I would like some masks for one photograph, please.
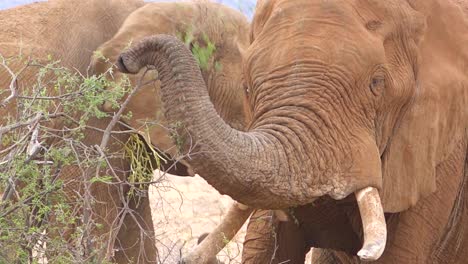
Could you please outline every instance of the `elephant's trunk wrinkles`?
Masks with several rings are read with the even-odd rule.
[[[285,208],[312,201],[316,193],[307,193],[299,191],[291,191],[291,186],[302,184],[291,182],[287,170],[287,160],[283,150],[275,138],[265,132],[241,132],[230,127],[216,112],[210,98],[198,65],[193,56],[183,43],[174,37],[165,35],[158,35],[143,39],[139,44],[121,54],[117,63],[120,70],[125,73],[138,73],[141,68],[147,65],[155,65],[161,79],[161,98],[164,105],[165,114],[170,124],[177,124],[177,131],[185,133],[182,137],[185,142],[184,149],[192,149],[188,155],[195,170],[220,192],[229,195],[236,200],[247,205],[264,208]]]
[[[364,241],[362,249],[358,252],[358,256],[363,260],[368,261],[373,261],[379,259],[385,248],[387,236],[387,232],[385,219],[383,209],[378,191],[376,188],[368,187],[355,193],[362,221],[363,227]]]
[[[356,145],[351,155],[356,166],[345,171],[335,167],[329,177],[319,176],[323,173],[317,168],[313,168],[313,163],[319,163],[321,158],[315,158],[309,155],[312,150],[308,149],[306,155],[299,139],[291,138],[298,135],[290,132],[292,128],[280,120],[279,124],[255,128],[247,133],[229,127],[218,114],[212,104],[198,65],[193,56],[183,43],[174,37],[165,35],[158,35],[143,39],[140,43],[121,54],[117,63],[121,71],[129,73],[137,73],[143,66],[152,65],[158,70],[161,81],[161,100],[164,104],[165,114],[169,124],[174,124],[184,142],[184,150],[190,150],[187,156],[196,171],[220,192],[229,195],[241,203],[257,208],[280,209],[309,203],[318,197],[328,194],[337,199],[345,197],[355,191],[369,186],[380,187],[380,178],[371,175],[380,175],[380,161],[375,142],[367,139]],[[369,153],[376,153],[369,161]],[[304,131],[306,136],[313,139],[308,132]]]
[[[337,199],[343,198],[355,191],[363,221],[364,239],[364,248],[358,253],[362,259],[371,260],[380,257],[385,246],[386,236],[385,219],[377,190],[381,185],[381,168],[379,152],[373,138],[364,134],[349,149],[353,151],[347,159],[353,162],[348,170],[330,173],[337,178],[329,180],[318,177],[319,171],[310,171],[312,159],[300,152],[293,153],[285,147],[290,127],[280,124],[255,128],[249,132],[238,131],[228,126],[217,113],[211,101],[198,65],[190,52],[183,43],[174,37],[165,35],[158,35],[143,39],[140,43],[120,55],[117,64],[121,71],[127,73],[138,73],[141,68],[150,65],[155,66],[161,79],[161,99],[164,105],[166,117],[170,124],[178,124],[175,128],[182,135],[184,150],[192,150],[187,155],[196,171],[220,192],[229,195],[237,201],[252,207],[271,209],[281,209],[309,203],[316,198],[327,194]],[[295,164],[307,164],[298,169],[290,165]]]

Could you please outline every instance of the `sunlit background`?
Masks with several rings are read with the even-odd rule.
[[[256,0],[215,0],[216,2],[224,4],[237,9],[243,12],[247,16],[251,19],[255,6]],[[0,9],[4,9],[13,7],[26,4],[36,2],[45,1],[47,0],[0,0]],[[180,2],[180,0],[144,0],[147,2]]]

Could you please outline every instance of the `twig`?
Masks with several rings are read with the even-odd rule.
[[[18,209],[22,206],[25,205],[30,202],[36,197],[48,194],[59,189],[59,187],[54,187],[48,190],[45,190],[41,192],[36,195],[31,196],[22,201],[22,203],[20,204],[18,204],[6,212],[5,212],[0,215],[0,219],[5,217]]]
[[[2,60],[1,64],[8,72],[12,78],[12,79],[9,86],[10,91],[10,95],[5,99],[4,99],[0,105],[1,107],[5,107],[12,99],[16,97],[17,93],[17,80],[18,76],[30,65],[27,64],[16,74],[10,69],[6,63],[5,59],[1,54],[0,57]]]
[[[45,116],[50,119],[55,118],[62,117],[66,118],[72,122],[77,125],[80,125],[80,122],[75,119],[69,115],[65,113],[58,112],[58,113],[53,114]],[[118,123],[123,125],[127,127],[128,129],[129,130],[117,131],[112,131],[109,133],[114,134],[125,134],[134,133],[137,131],[136,130],[125,124],[119,121]],[[98,127],[89,126],[85,125],[87,126],[81,127],[84,128],[89,129],[100,132],[104,133],[106,130],[97,128]],[[49,131],[53,131],[58,132],[65,131],[62,129],[56,129],[47,127],[43,129],[45,129]],[[68,131],[78,130],[82,128],[80,127],[76,128],[69,128]]]
[[[33,132],[33,128],[39,123],[42,117],[42,114],[40,113],[38,113],[34,119],[33,117],[32,127],[24,137],[22,138],[17,142],[11,146],[7,148],[0,151],[0,155],[1,154],[8,152],[12,149],[14,148],[25,140],[26,140],[29,135]]]
[[[57,96],[28,96],[20,95],[16,96],[17,98],[24,99],[28,99],[47,100],[55,100],[64,99],[75,96],[79,96],[83,94],[82,90],[77,92],[74,92],[61,95]]]
[[[21,127],[33,124],[33,123],[37,123],[42,117],[42,113],[37,113],[36,116],[24,122],[20,122],[10,125],[2,127],[0,127],[0,138],[1,140],[1,136],[5,133],[18,128]]]
[[[151,70],[153,69],[151,68],[146,68],[146,69],[139,81],[138,85],[131,92],[123,103],[119,110],[113,117],[111,121],[107,127],[104,133],[100,146],[101,149],[105,149],[109,141],[111,132],[114,127],[119,120],[125,109],[128,104],[132,98],[140,89],[141,88],[147,84],[152,82],[156,79],[154,79],[148,82],[143,83],[142,81],[147,73]]]
[[[39,134],[39,127],[38,122],[29,128],[33,130],[29,144],[28,144],[26,152],[28,156],[28,158],[30,158],[36,155],[36,153],[40,150],[42,146],[39,142],[38,140]],[[40,114],[39,112],[38,116]]]

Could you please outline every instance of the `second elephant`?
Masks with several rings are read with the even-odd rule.
[[[219,4],[207,2],[188,2],[186,3],[156,3],[148,4],[131,14],[114,37],[99,48],[92,64],[96,73],[104,73],[116,60],[122,50],[145,37],[156,34],[164,34],[176,36],[185,42],[197,59],[212,102],[217,112],[228,124],[237,129],[243,130],[248,122],[248,110],[244,108],[245,92],[243,88],[242,67],[242,53],[249,43],[249,24],[245,16],[239,12]],[[156,147],[169,161],[161,165],[163,170],[180,176],[196,174],[183,156],[191,153],[179,153],[174,134],[178,128],[166,122],[163,114],[159,91],[159,81],[152,85],[148,85],[138,91],[127,106],[127,110],[133,116],[126,123],[140,132],[146,141]],[[130,76],[132,83],[136,85],[137,79],[141,78],[141,74],[137,76]],[[118,71],[113,78],[120,78]]]

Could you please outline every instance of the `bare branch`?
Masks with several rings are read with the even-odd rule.
[[[141,88],[149,83],[156,81],[154,80],[156,79],[143,83],[143,80],[145,76],[152,68],[146,68],[137,85],[127,97],[117,113],[113,116],[113,118],[107,127],[104,133],[100,146],[101,149],[105,149],[109,141],[111,132],[114,127],[119,120],[125,109],[128,104],[132,98]]]
[[[37,113],[36,116],[28,120],[23,122],[19,122],[14,124],[2,127],[0,127],[0,139],[3,134],[10,131],[21,127],[30,125],[34,123],[36,123],[43,117],[42,113]]]
[[[40,150],[42,146],[39,142],[38,140],[39,134],[39,127],[38,122],[33,125],[29,127],[32,131],[30,142],[27,147],[26,153],[27,151],[28,158],[30,158],[36,155],[39,150],[40,152]],[[42,115],[43,114],[38,113],[38,115],[40,114],[42,117]]]
[[[9,86],[10,91],[10,95],[5,99],[4,99],[0,105],[1,107],[5,107],[12,99],[16,97],[17,93],[17,80],[18,76],[30,65],[27,64],[22,68],[20,70],[16,75],[8,66],[5,59],[1,54],[0,56],[1,61],[0,65],[4,67],[5,69],[10,75],[12,79]]]
[[[15,96],[20,99],[25,99],[50,100],[54,100],[67,99],[71,97],[83,95],[83,91],[79,91],[77,92],[69,93],[56,96],[33,96],[35,97],[29,96],[19,95]]]

